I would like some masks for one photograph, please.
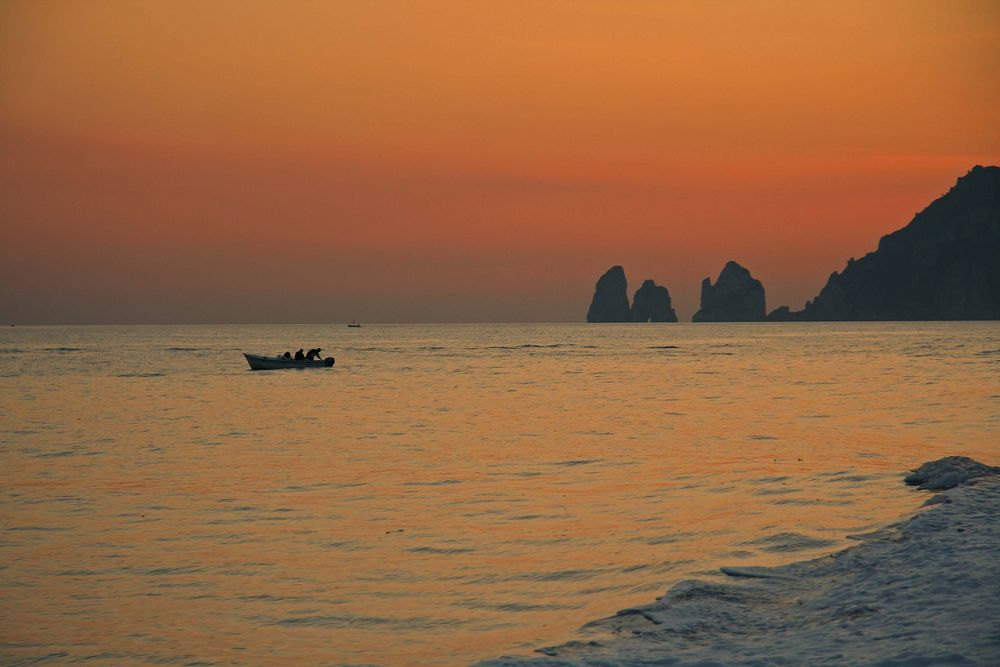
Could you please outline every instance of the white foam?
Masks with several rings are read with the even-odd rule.
[[[867,536],[864,543],[833,555],[776,568],[723,568],[730,577],[721,583],[693,580],[681,582],[655,603],[629,609],[585,627],[610,638],[586,642],[577,641],[538,651],[547,657],[505,657],[480,663],[481,667],[580,665],[609,667],[623,665],[832,665],[855,664],[890,666],[1000,664],[1000,475],[981,477],[942,494],[945,499],[899,525]]]

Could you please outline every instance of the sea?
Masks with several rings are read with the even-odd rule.
[[[648,603],[683,579],[717,577],[721,566],[772,566],[824,556],[855,544],[855,538],[918,512],[929,494],[903,486],[901,476],[924,461],[955,453],[996,464],[1000,453],[1000,323],[917,323],[376,325],[4,327],[0,340],[0,664],[458,666],[587,637],[580,626],[626,607]],[[337,360],[330,369],[250,371],[242,352],[276,354],[314,346]]]

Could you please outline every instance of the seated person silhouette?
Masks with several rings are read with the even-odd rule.
[[[297,360],[304,360],[305,358],[304,354],[303,353],[303,349],[300,348],[295,354],[294,359]]]
[[[322,348],[316,348],[310,350],[306,355],[306,359],[311,361],[319,358],[320,353]]]
[[[292,357],[291,353],[288,351],[286,351],[282,357],[284,359],[291,359]]]

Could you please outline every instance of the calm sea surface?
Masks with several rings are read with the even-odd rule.
[[[775,565],[848,547],[847,535],[871,530],[915,510],[927,496],[902,487],[900,472],[942,454],[964,454],[997,463],[1000,453],[1000,325],[993,323],[692,325],[240,326],[21,327],[0,329],[0,663],[92,661],[101,664],[321,664],[454,665],[568,640],[582,623],[651,600],[681,579],[708,575],[721,565]],[[333,370],[249,372],[241,351],[274,353],[316,346],[338,358]]]

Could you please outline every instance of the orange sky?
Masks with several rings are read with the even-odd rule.
[[[900,227],[975,164],[1000,164],[1000,4],[991,0],[932,2],[655,1],[395,2],[136,2],[6,1],[0,9],[0,318],[20,323],[130,322],[583,321],[596,278],[612,264],[624,264],[633,291],[648,276],[669,287],[682,320],[696,309],[700,280],[736,258],[765,283],[769,306],[801,307],[848,258],[872,250],[882,234]]]

